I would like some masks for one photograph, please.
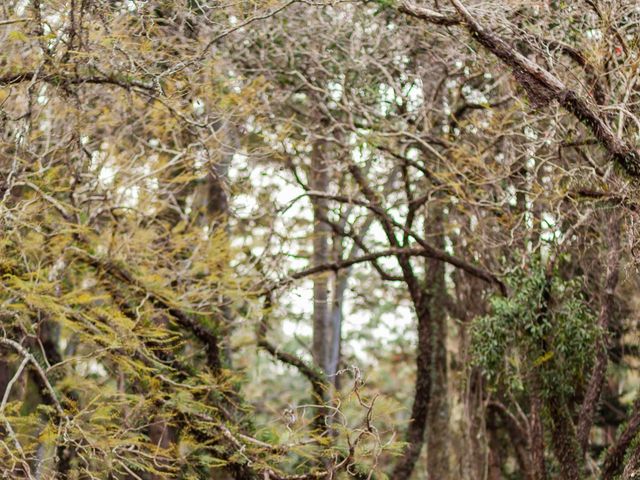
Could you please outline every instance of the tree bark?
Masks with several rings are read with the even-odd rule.
[[[331,329],[329,279],[328,274],[323,273],[314,277],[313,298],[313,336],[312,353],[315,363],[326,374],[330,374],[331,367],[330,363]],[[330,261],[329,241],[331,234],[331,228],[323,219],[327,217],[327,199],[313,197],[313,204],[314,220],[313,227],[313,266],[324,265]],[[321,192],[327,192],[329,185],[329,173],[324,142],[318,141],[313,145],[311,172],[311,189]]]
[[[598,322],[604,337],[598,341],[596,359],[584,399],[581,408],[577,430],[578,437],[582,450],[586,454],[589,439],[589,435],[605,380],[608,362],[608,330],[614,310],[615,302],[615,290],[619,277],[620,249],[620,220],[615,214],[609,222],[606,237],[609,248],[606,263],[606,274],[603,291],[601,297],[601,307]]]
[[[416,363],[416,373],[415,392],[410,421],[405,437],[407,444],[406,450],[395,466],[391,478],[399,480],[406,480],[411,476],[423,445],[429,409],[431,388],[431,351],[432,329],[427,297],[418,304],[417,312],[418,316],[418,339]]]
[[[602,480],[610,480],[614,478],[623,470],[624,464],[624,458],[627,450],[640,431],[640,399],[636,399],[634,403],[632,412],[625,428],[614,445],[610,447],[606,454],[601,473]]]
[[[550,416],[552,446],[554,454],[559,462],[560,470],[563,479],[568,480],[583,480],[583,474],[581,462],[582,457],[573,422],[570,415],[569,410],[564,399],[559,396],[553,396],[549,401],[548,407]]]
[[[547,473],[544,455],[545,448],[544,445],[544,436],[541,412],[541,401],[538,395],[534,392],[531,399],[531,403],[529,419],[530,425],[530,441],[531,460],[532,480],[547,480]]]
[[[430,293],[430,314],[433,320],[432,345],[432,359],[431,394],[427,429],[427,477],[432,480],[437,480],[450,478],[451,470],[450,460],[451,456],[450,441],[450,417],[448,397],[447,331],[447,319],[445,307],[446,301],[445,268],[444,263],[434,259],[426,259],[426,287]],[[443,227],[444,215],[442,205],[436,200],[429,213],[429,217],[426,223],[436,247],[445,250]]]

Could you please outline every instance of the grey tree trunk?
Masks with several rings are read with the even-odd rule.
[[[339,388],[339,378],[336,374],[340,367],[341,353],[342,325],[344,317],[344,298],[348,285],[348,281],[352,272],[351,268],[342,270],[335,275],[334,280],[333,298],[330,316],[330,333],[329,362],[329,367],[326,373],[330,376],[331,383],[337,388]],[[339,244],[334,244],[334,253],[337,258],[346,258],[348,261],[354,259],[362,253],[360,247],[355,243],[346,255],[344,255],[344,249],[341,243]],[[358,230],[360,236],[364,238],[376,218],[371,212],[360,226]],[[398,175],[398,169],[394,169],[390,174],[388,179],[385,183],[384,190],[386,193],[392,187]],[[342,214],[344,224],[351,211],[349,209]]]
[[[339,377],[336,375],[339,369],[341,354],[341,342],[342,330],[344,297],[348,284],[348,280],[350,271],[346,270],[335,276],[335,286],[333,292],[333,299],[330,317],[330,342],[328,356],[328,367],[326,372],[334,386],[339,387]]]
[[[313,299],[313,332],[312,353],[315,364],[327,374],[331,374],[331,352],[332,338],[330,298],[330,289],[329,274],[320,274],[314,278]],[[314,198],[313,203],[314,222],[313,227],[313,266],[329,263],[331,227],[323,220],[327,218],[327,200],[320,198]],[[313,190],[321,192],[327,192],[329,185],[329,173],[324,142],[319,141],[313,146],[310,184]]]

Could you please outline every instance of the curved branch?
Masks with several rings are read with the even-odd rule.
[[[423,7],[417,6],[405,1],[398,8],[399,11],[415,18],[417,18],[433,24],[448,26],[457,25],[461,23],[460,19],[454,16],[448,16],[436,11]]]
[[[493,32],[480,24],[467,9],[460,0],[449,0],[458,12],[467,31],[483,46],[513,70],[515,76],[528,93],[546,103],[552,100],[556,101],[589,129],[597,140],[609,153],[617,164],[631,177],[640,178],[640,152],[630,143],[618,138],[606,122],[602,113],[598,108],[574,90],[567,87],[562,81],[547,70],[524,56]],[[402,6],[401,12],[412,11],[412,15],[427,21],[435,22],[428,16],[419,16],[419,8],[405,1]]]
[[[5,86],[14,85],[19,83],[31,81],[35,79],[55,85],[62,85],[73,84],[77,85],[88,84],[95,84],[99,85],[104,84],[118,86],[128,90],[134,87],[146,90],[155,90],[154,85],[133,79],[123,79],[114,74],[108,74],[103,76],[93,75],[82,76],[80,75],[67,75],[55,73],[43,73],[36,71],[27,71],[23,72],[0,76],[0,85]]]
[[[558,78],[542,67],[525,57],[495,34],[478,23],[460,0],[450,0],[464,21],[466,27],[476,40],[506,64],[512,68],[519,81],[528,91],[557,101],[564,108],[571,113],[590,130],[602,146],[611,154],[614,159],[631,177],[640,178],[640,154],[634,146],[617,137],[605,121],[601,112],[575,91],[570,89]]]
[[[309,365],[297,356],[281,350],[267,340],[267,334],[268,325],[267,320],[267,315],[272,306],[272,301],[270,293],[265,293],[264,312],[257,330],[258,346],[264,349],[281,362],[294,367],[304,376],[308,379],[312,386],[315,395],[321,399],[328,387],[328,385],[322,372]]]
[[[6,337],[0,337],[0,344],[4,345],[11,348],[19,354],[31,364],[42,381],[53,404],[59,417],[64,420],[69,421],[53,387],[49,381],[45,372],[33,355],[24,347],[19,343]]]
[[[500,290],[502,294],[506,294],[506,288],[503,282],[492,273],[449,254],[434,247],[425,248],[421,246],[412,248],[392,248],[341,261],[332,262],[319,265],[303,270],[291,274],[289,278],[278,284],[270,289],[272,291],[295,280],[316,274],[328,271],[337,271],[349,268],[354,265],[362,263],[371,262],[379,258],[397,256],[413,257],[417,256],[439,260],[457,267],[466,272],[489,283],[496,285]]]
[[[207,356],[208,364],[214,372],[218,371],[221,367],[218,342],[218,336],[203,325],[167,300],[156,293],[150,290],[137,280],[131,272],[111,261],[93,256],[78,248],[72,248],[78,258],[94,268],[104,271],[114,278],[143,291],[149,298],[154,305],[167,311],[180,325],[193,333],[207,348]]]
[[[394,220],[379,206],[366,201],[357,200],[348,196],[334,195],[311,191],[304,194],[310,196],[319,196],[341,202],[362,206],[371,210],[390,227],[396,227],[407,232],[419,244],[421,248],[408,248],[394,247],[384,251],[379,254],[373,253],[355,259],[349,260],[345,266],[340,266],[341,262],[333,263],[328,267],[319,271],[338,270],[355,264],[374,260],[381,257],[390,256],[422,256],[442,261],[462,270],[475,277],[497,286],[503,296],[507,293],[505,284],[492,273],[473,265],[466,261],[428,244],[419,236]],[[320,273],[316,271],[311,273]]]

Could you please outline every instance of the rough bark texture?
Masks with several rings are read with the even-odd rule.
[[[410,478],[423,446],[430,401],[431,383],[431,345],[432,335],[431,320],[428,307],[425,302],[418,312],[418,348],[416,360],[416,377],[414,398],[409,425],[404,439],[408,444],[403,455],[396,464],[391,478],[402,480]]]
[[[0,398],[3,397],[8,384],[12,377],[11,367],[11,363],[4,360],[0,360]]]
[[[416,370],[415,391],[410,422],[405,435],[405,440],[408,445],[403,454],[394,467],[392,478],[399,480],[405,480],[411,476],[423,445],[429,408],[431,391],[432,359],[431,344],[433,331],[432,320],[430,313],[430,295],[421,287],[412,266],[408,255],[398,254],[396,258],[402,272],[402,276],[410,295],[416,315],[418,324],[418,340],[416,360]],[[377,212],[381,212],[379,197],[369,185],[362,171],[354,164],[350,164],[349,170],[368,202],[375,207]],[[402,246],[395,234],[391,219],[383,214],[379,214],[380,222],[391,248],[398,248]]]
[[[504,446],[499,436],[496,415],[493,410],[489,410],[487,420],[488,442],[489,449],[488,458],[487,480],[500,480],[502,477],[502,471],[501,467],[505,452]]]
[[[450,478],[451,473],[450,462],[451,455],[449,431],[450,431],[448,393],[447,336],[446,298],[445,273],[444,263],[433,259],[428,259],[426,263],[426,287],[430,293],[430,314],[433,320],[432,347],[432,358],[431,395],[428,420],[427,441],[427,470],[428,478],[434,480]],[[443,216],[442,207],[436,204],[431,210],[426,222],[427,234],[432,234],[434,243],[437,248],[445,249],[443,230]]]
[[[336,374],[339,369],[341,354],[341,338],[343,314],[344,295],[347,289],[350,270],[346,270],[336,274],[335,279],[335,287],[333,290],[333,298],[330,319],[330,340],[328,356],[328,367],[327,374],[331,376],[332,383],[337,387],[339,386],[339,378]]]
[[[640,431],[640,400],[636,400],[633,407],[633,410],[625,428],[614,445],[608,449],[603,465],[601,476],[602,480],[610,480],[614,478],[623,470],[624,464],[624,458],[628,448]]]
[[[625,467],[622,474],[622,480],[638,480],[640,477],[640,447],[636,448],[630,457],[628,462]]]
[[[229,212],[229,201],[226,186],[228,171],[234,155],[239,147],[239,141],[237,137],[237,132],[233,125],[226,123],[220,130],[220,135],[224,138],[225,150],[221,153],[220,157],[207,178],[206,213],[205,221],[209,224],[212,232],[223,227],[228,235],[228,227],[227,223]],[[231,368],[231,332],[233,321],[233,316],[230,306],[230,299],[222,297],[220,300],[222,321],[217,322],[220,326],[218,335],[220,347],[216,348],[217,361],[212,357],[209,362],[216,362],[219,369],[224,364],[227,368]]]
[[[582,458],[573,423],[567,406],[564,400],[561,396],[553,396],[549,401],[548,407],[550,416],[552,445],[553,452],[558,461],[562,478],[566,480],[581,480],[583,477],[582,467],[580,462]]]
[[[597,355],[585,396],[582,404],[578,422],[577,433],[582,450],[586,451],[589,439],[589,435],[605,381],[608,362],[608,346],[606,341],[608,337],[608,330],[614,310],[615,302],[615,290],[619,277],[620,249],[620,220],[614,215],[609,223],[607,241],[609,250],[606,262],[606,274],[603,292],[601,296],[601,305],[598,322],[604,337],[597,343]]]
[[[544,454],[544,436],[541,413],[541,399],[534,393],[531,399],[531,407],[529,419],[530,425],[530,432],[531,470],[532,474],[531,478],[534,480],[544,480],[548,479]]]
[[[640,178],[640,154],[633,145],[625,142],[616,135],[606,122],[603,115],[595,104],[592,104],[575,91],[570,89],[558,78],[521,54],[501,38],[477,22],[474,17],[459,0],[449,0],[462,18],[466,27],[475,39],[512,69],[517,80],[523,87],[535,105],[544,105],[554,100],[573,115],[591,131],[597,140],[611,155],[630,177]],[[431,23],[449,25],[454,23],[450,19],[434,12],[425,12],[421,9],[405,2],[400,10]]]

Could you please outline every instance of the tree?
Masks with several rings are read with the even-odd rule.
[[[272,478],[515,479],[633,478],[639,467],[640,405],[637,398],[636,271],[638,144],[637,60],[638,10],[634,1],[537,2],[465,0],[438,2],[272,2],[15,0],[2,4],[0,26],[1,207],[0,458],[6,477],[42,479]]]

